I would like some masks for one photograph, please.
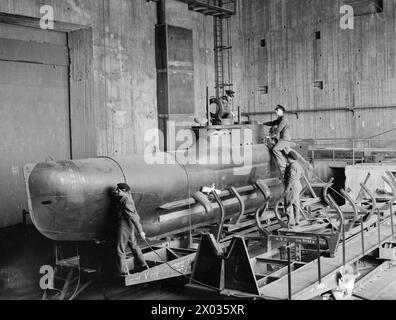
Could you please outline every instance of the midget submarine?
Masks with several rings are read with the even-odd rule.
[[[130,185],[133,197],[144,231],[149,239],[159,239],[184,232],[202,226],[217,223],[221,214],[221,205],[212,200],[210,211],[204,204],[194,200],[193,196],[204,187],[213,186],[218,190],[226,191],[232,188],[240,188],[240,193],[238,198],[230,194],[222,199],[227,218],[232,218],[241,212],[241,201],[243,201],[246,214],[254,212],[264,203],[264,195],[254,188],[255,183],[260,180],[266,182],[271,190],[273,203],[282,196],[284,189],[279,169],[268,147],[263,144],[251,146],[250,159],[249,163],[233,164],[220,164],[200,163],[196,161],[186,161],[186,152],[176,152],[158,153],[158,156],[173,160],[163,164],[148,162],[144,155],[137,155],[125,158],[101,157],[77,160],[52,161],[34,164],[27,164],[24,169],[27,196],[30,216],[35,227],[47,238],[57,241],[101,241],[106,239],[106,234],[111,218],[115,216],[113,193],[118,183],[124,182]],[[312,166],[301,158],[302,163],[308,178],[312,173]],[[242,152],[243,147],[230,148],[230,152]],[[215,150],[220,159],[225,150]]]

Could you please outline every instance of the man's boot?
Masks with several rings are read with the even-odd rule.
[[[140,268],[137,269],[136,272],[141,272],[145,271],[149,269],[149,266],[146,264],[142,265],[141,264]]]
[[[299,215],[297,215],[295,221],[295,223],[297,226],[301,224],[301,216]]]
[[[280,172],[281,170],[281,180],[284,181],[285,181],[286,177],[285,175],[286,171],[286,168],[281,168]]]
[[[293,214],[289,214],[291,215],[288,215],[288,222],[287,224],[289,229],[295,227],[296,225],[295,218],[294,220]]]

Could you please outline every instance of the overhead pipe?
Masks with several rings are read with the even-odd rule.
[[[307,109],[287,110],[286,113],[288,114],[292,114],[296,115],[297,119],[299,118],[299,113],[307,113],[328,112],[333,112],[342,111],[351,112],[355,117],[355,114],[356,110],[360,110],[385,109],[396,108],[396,105],[391,105],[387,106],[380,106],[358,107],[353,107],[331,108],[325,108],[311,109]],[[268,115],[272,115],[275,113],[272,111],[259,111],[257,112],[244,112],[243,111],[242,116],[248,116],[246,117],[253,116]]]

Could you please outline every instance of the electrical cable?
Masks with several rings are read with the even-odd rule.
[[[169,152],[167,152],[167,154],[172,155],[179,166],[182,167],[186,175],[187,183],[187,195],[189,200],[191,197],[191,188],[189,175],[187,170],[186,166],[181,163],[177,158],[176,154],[173,154]],[[189,242],[193,241],[192,240],[192,226],[191,207],[191,203],[189,203],[188,206],[190,214],[189,215]]]
[[[78,280],[75,291],[74,292],[70,298],[69,299],[69,300],[73,300],[75,298],[80,286],[81,276],[80,264],[78,267]]]
[[[124,179],[124,183],[127,183],[127,181],[125,173],[122,167],[114,158],[106,156],[99,156],[96,158],[101,159],[107,159],[113,162],[117,165],[120,170],[122,174]]]
[[[79,288],[81,279],[80,261],[80,260],[79,258],[78,263],[78,280],[75,291],[74,292],[70,298],[69,299],[69,300],[73,300],[75,298]],[[77,244],[77,256],[79,256],[78,243]]]

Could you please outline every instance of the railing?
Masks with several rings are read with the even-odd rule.
[[[394,220],[394,215],[393,206],[396,201],[396,179],[391,172],[387,172],[383,179],[391,188],[393,196],[387,201],[385,205],[380,208],[377,207],[377,202],[365,185],[367,180],[361,184],[362,189],[360,190],[368,193],[372,200],[372,208],[371,212],[375,212],[377,216],[378,247],[380,249],[382,244],[381,229],[381,223],[386,219],[385,215],[386,207],[389,206],[390,219],[392,239],[395,239]],[[292,281],[291,258],[290,248],[291,244],[288,242],[286,246],[287,251],[288,281],[288,299],[292,301]],[[342,236],[342,259],[343,267],[346,268],[346,221],[341,218],[340,225]],[[360,231],[362,250],[362,257],[366,256],[365,245],[365,220],[363,215],[358,219],[353,219],[353,224],[359,221],[360,223]],[[321,258],[320,239],[320,235],[316,235],[317,261],[318,283],[322,284]],[[341,209],[330,195],[327,195],[327,202],[331,208],[335,209],[338,213],[342,215]],[[371,215],[368,210],[366,214]],[[347,194],[342,191],[345,196]],[[354,206],[355,212],[356,210],[356,206]]]
[[[182,2],[188,4],[190,10],[201,13],[205,15],[209,15],[221,17],[223,18],[228,17],[235,15],[236,11],[236,0],[229,0],[225,1],[217,0],[176,0]]]
[[[351,151],[351,155],[346,160],[351,160],[353,165],[365,162],[365,156],[378,154],[387,155],[391,158],[396,158],[396,139],[345,139],[331,139],[323,138],[325,139],[303,140],[294,140],[295,143],[308,145],[308,149],[313,159],[318,152],[328,151],[332,152],[331,160],[335,161],[341,159],[341,157],[337,157],[337,152],[346,152]]]

